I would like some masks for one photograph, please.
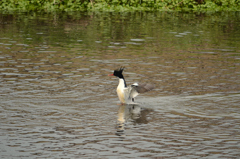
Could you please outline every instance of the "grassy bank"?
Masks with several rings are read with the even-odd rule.
[[[240,0],[0,0],[0,10],[5,11],[132,11],[136,10],[143,11],[195,11],[199,12],[210,11],[240,11]]]

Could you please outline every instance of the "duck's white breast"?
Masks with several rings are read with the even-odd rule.
[[[119,79],[119,84],[117,88],[117,92],[119,99],[122,103],[125,103],[125,96],[124,92],[125,86],[124,79]]]

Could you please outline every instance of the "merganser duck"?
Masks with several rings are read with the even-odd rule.
[[[119,83],[116,91],[119,99],[122,104],[131,103],[129,102],[134,102],[134,98],[140,93],[143,93],[152,90],[154,87],[154,85],[150,84],[143,84],[135,83],[127,87],[127,85],[122,73],[124,69],[124,67],[119,68],[121,69],[114,70],[114,72],[113,74],[109,74],[109,76],[115,76],[119,78]]]

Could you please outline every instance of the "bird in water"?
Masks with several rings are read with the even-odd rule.
[[[124,67],[122,67],[114,71],[114,73],[113,74],[109,74],[109,76],[115,76],[119,78],[119,83],[116,91],[119,99],[122,105],[123,104],[127,104],[133,102],[134,102],[134,98],[140,93],[143,93],[152,90],[154,87],[154,85],[150,84],[145,84],[135,83],[127,87],[127,86],[126,82],[122,73],[124,69]]]

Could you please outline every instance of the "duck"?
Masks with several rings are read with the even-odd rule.
[[[153,84],[145,83],[134,83],[131,85],[127,86],[126,82],[122,73],[123,73],[124,67],[120,67],[119,69],[114,70],[113,74],[109,74],[109,76],[115,76],[119,78],[119,83],[116,90],[118,97],[122,105],[132,103],[134,103],[135,99],[135,97],[141,93],[144,93],[149,91],[153,89],[154,87],[154,85]]]

